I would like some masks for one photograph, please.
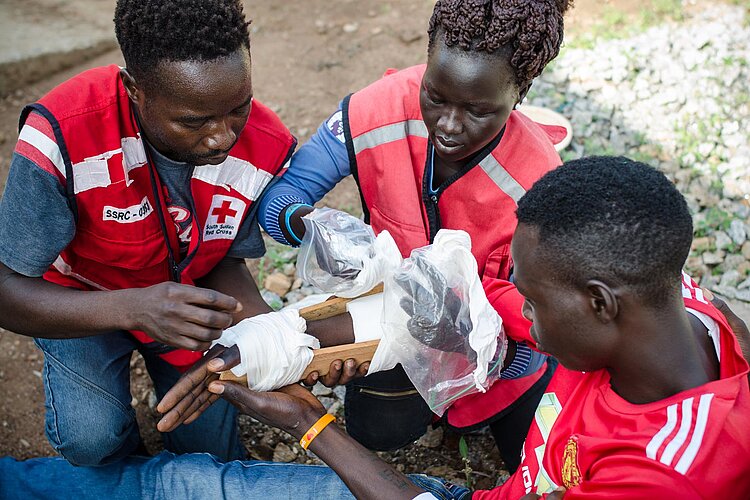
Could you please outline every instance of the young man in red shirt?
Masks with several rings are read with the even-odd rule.
[[[596,157],[570,162],[546,175],[518,202],[518,226],[512,243],[516,283],[526,302],[519,306],[533,325],[525,341],[558,358],[561,365],[544,394],[525,442],[520,468],[506,483],[490,491],[474,491],[425,476],[404,476],[333,425],[324,426],[325,410],[313,395],[297,384],[276,392],[258,393],[231,382],[212,382],[209,389],[235,404],[243,412],[303,439],[332,469],[294,465],[233,462],[221,465],[201,455],[174,457],[166,453],[148,461],[130,460],[95,471],[73,468],[63,462],[46,459],[23,462],[0,459],[0,473],[11,492],[31,485],[41,494],[40,477],[75,487],[85,481],[100,494],[126,486],[134,492],[154,494],[153,485],[179,485],[179,494],[197,496],[220,492],[231,497],[273,491],[293,492],[296,498],[344,498],[351,492],[358,498],[472,498],[476,499],[561,498],[747,498],[750,494],[750,454],[748,365],[728,321],[681,270],[692,240],[692,221],[684,199],[664,175],[643,164],[623,158]],[[747,328],[732,316],[734,329],[746,336]],[[491,304],[497,299],[490,282],[486,287]],[[41,474],[30,475],[35,466]]]
[[[589,158],[570,163],[543,177],[518,204],[518,226],[513,243],[516,285],[525,298],[523,312],[533,323],[528,341],[539,349],[554,355],[561,364],[540,404],[525,443],[520,470],[498,491],[476,492],[472,498],[514,498],[529,492],[543,494],[559,486],[568,489],[565,498],[713,498],[746,497],[750,492],[750,438],[743,424],[750,414],[747,364],[726,319],[711,305],[703,293],[681,269],[690,247],[693,226],[684,199],[662,174],[642,164],[621,158]],[[494,303],[492,289],[487,296]]]

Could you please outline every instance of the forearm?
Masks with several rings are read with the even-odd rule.
[[[339,475],[357,499],[412,499],[423,491],[417,487],[403,474],[399,472],[347,435],[335,424],[331,424],[312,442],[309,448]]]
[[[319,339],[322,347],[326,347],[346,344],[350,344],[355,342],[352,320],[348,312],[327,319],[307,321],[307,333]]]
[[[15,273],[0,265],[2,272],[0,278],[0,326],[23,335],[46,338],[69,338],[90,336],[108,331],[134,328],[134,322],[129,308],[125,306],[129,290],[109,291],[82,291],[63,287],[46,281],[41,278],[31,278]]]
[[[253,278],[243,259],[226,257],[210,272],[195,283],[199,286],[217,291],[233,297],[242,304],[242,309],[233,314],[235,324],[243,319],[272,311],[263,299]]]

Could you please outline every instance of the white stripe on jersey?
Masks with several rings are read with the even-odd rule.
[[[676,471],[684,475],[692,464],[700,448],[706,427],[711,401],[714,395],[710,393],[701,396],[696,419],[696,423],[690,443],[675,467]]]
[[[672,433],[676,425],[677,419],[677,404],[672,404],[667,409],[667,423],[657,432],[649,443],[646,448],[646,454],[648,458],[656,460],[656,454],[659,449],[668,436]]]
[[[695,285],[691,277],[683,271],[682,274],[682,297],[690,299],[694,299],[702,303],[707,304],[708,302],[705,298],[702,290],[699,286]]]
[[[424,138],[428,138],[428,132],[426,126],[422,120],[405,120],[405,121],[393,123],[379,127],[353,138],[353,146],[356,154],[368,149],[376,147],[392,142],[403,139],[410,135]]]
[[[682,401],[682,415],[680,427],[676,435],[667,445],[659,461],[665,465],[670,466],[677,452],[684,444],[691,429],[692,421],[692,408],[693,398],[691,397]]]
[[[694,461],[702,443],[706,429],[713,393],[708,393],[700,396],[697,410],[693,410],[694,397],[687,398],[680,403],[670,405],[667,409],[667,422],[654,436],[646,447],[646,456],[651,459],[656,460],[667,466],[671,466],[678,452],[688,443],[673,470],[685,475]],[[674,432],[678,418],[678,408],[681,412],[680,426],[676,434],[670,440],[666,439]],[[659,457],[658,451],[666,440],[667,444]]]
[[[59,147],[56,142],[51,139],[41,131],[27,124],[23,126],[18,139],[27,143],[35,148],[52,162],[64,179],[66,177],[65,166]]]

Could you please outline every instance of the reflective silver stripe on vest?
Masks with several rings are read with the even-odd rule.
[[[257,167],[248,161],[229,155],[224,162],[218,165],[210,165],[196,166],[192,177],[213,185],[233,188],[251,201],[256,201],[267,185],[275,177],[270,173]]]
[[[497,186],[517,203],[520,198],[525,194],[525,190],[504,168],[491,154],[483,159],[479,164],[484,171]]]
[[[427,138],[428,136],[426,126],[422,120],[406,120],[377,128],[360,135],[353,139],[353,144],[356,155],[365,150],[398,140],[404,139],[409,135]]]
[[[404,139],[409,135],[427,138],[428,134],[424,122],[420,120],[406,120],[374,129],[353,139],[355,155],[365,150],[391,142]],[[490,153],[479,164],[484,171],[498,187],[516,202],[525,194],[525,190],[499,163]]]

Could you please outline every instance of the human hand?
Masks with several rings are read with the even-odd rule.
[[[309,391],[298,384],[294,384],[269,392],[255,392],[239,384],[232,382],[218,380],[209,383],[209,390],[216,395],[220,395],[236,407],[242,413],[250,416],[261,422],[281,429],[298,439],[325,413],[325,409],[318,399]]]
[[[319,382],[328,387],[332,387],[338,385],[344,385],[357,378],[364,377],[369,369],[370,362],[364,362],[357,367],[355,359],[348,359],[344,362],[341,360],[335,360],[331,362],[328,373],[321,377],[318,371],[311,372],[303,381],[306,386],[312,386]]]
[[[313,246],[317,264],[320,269],[332,276],[344,280],[355,280],[361,271],[361,262],[353,261],[347,253],[342,252],[342,248],[329,246],[329,243],[320,238],[313,240]]]
[[[219,338],[223,330],[233,323],[233,314],[242,310],[242,305],[232,297],[213,290],[170,282],[164,282],[146,288],[121,290],[126,296],[127,311],[131,311],[126,329],[143,331],[155,340],[174,347],[195,351],[206,351],[210,346],[212,341]]]
[[[410,316],[406,324],[410,334],[418,341],[432,348],[447,352],[465,353],[468,336],[473,327],[467,307],[462,309],[462,301],[453,289],[449,287],[443,275],[433,264],[422,258],[417,258],[412,260],[418,270],[407,273],[397,273],[394,277],[395,282],[407,293],[399,302],[400,307]],[[421,283],[414,279],[414,272],[420,273]]]
[[[338,283],[352,281],[358,276],[363,269],[364,263],[370,256],[375,239],[372,229],[361,220],[342,211],[324,208],[316,209],[302,218],[305,228],[305,233],[300,250],[300,255],[305,256],[298,265],[302,277],[316,284],[322,289],[327,290]]]
[[[750,363],[750,331],[746,323],[730,309],[726,302],[713,294],[710,290],[703,288],[704,297],[711,301],[712,305],[718,309],[725,317],[736,337],[740,346],[742,353],[745,359]]]
[[[156,410],[164,415],[157,424],[157,429],[161,432],[169,432],[182,424],[189,424],[198,418],[219,396],[208,392],[208,385],[219,377],[219,372],[232,368],[240,363],[240,354],[237,346],[227,347],[217,344],[209,350],[203,358],[197,362],[186,372],[180,378],[156,406]]]

